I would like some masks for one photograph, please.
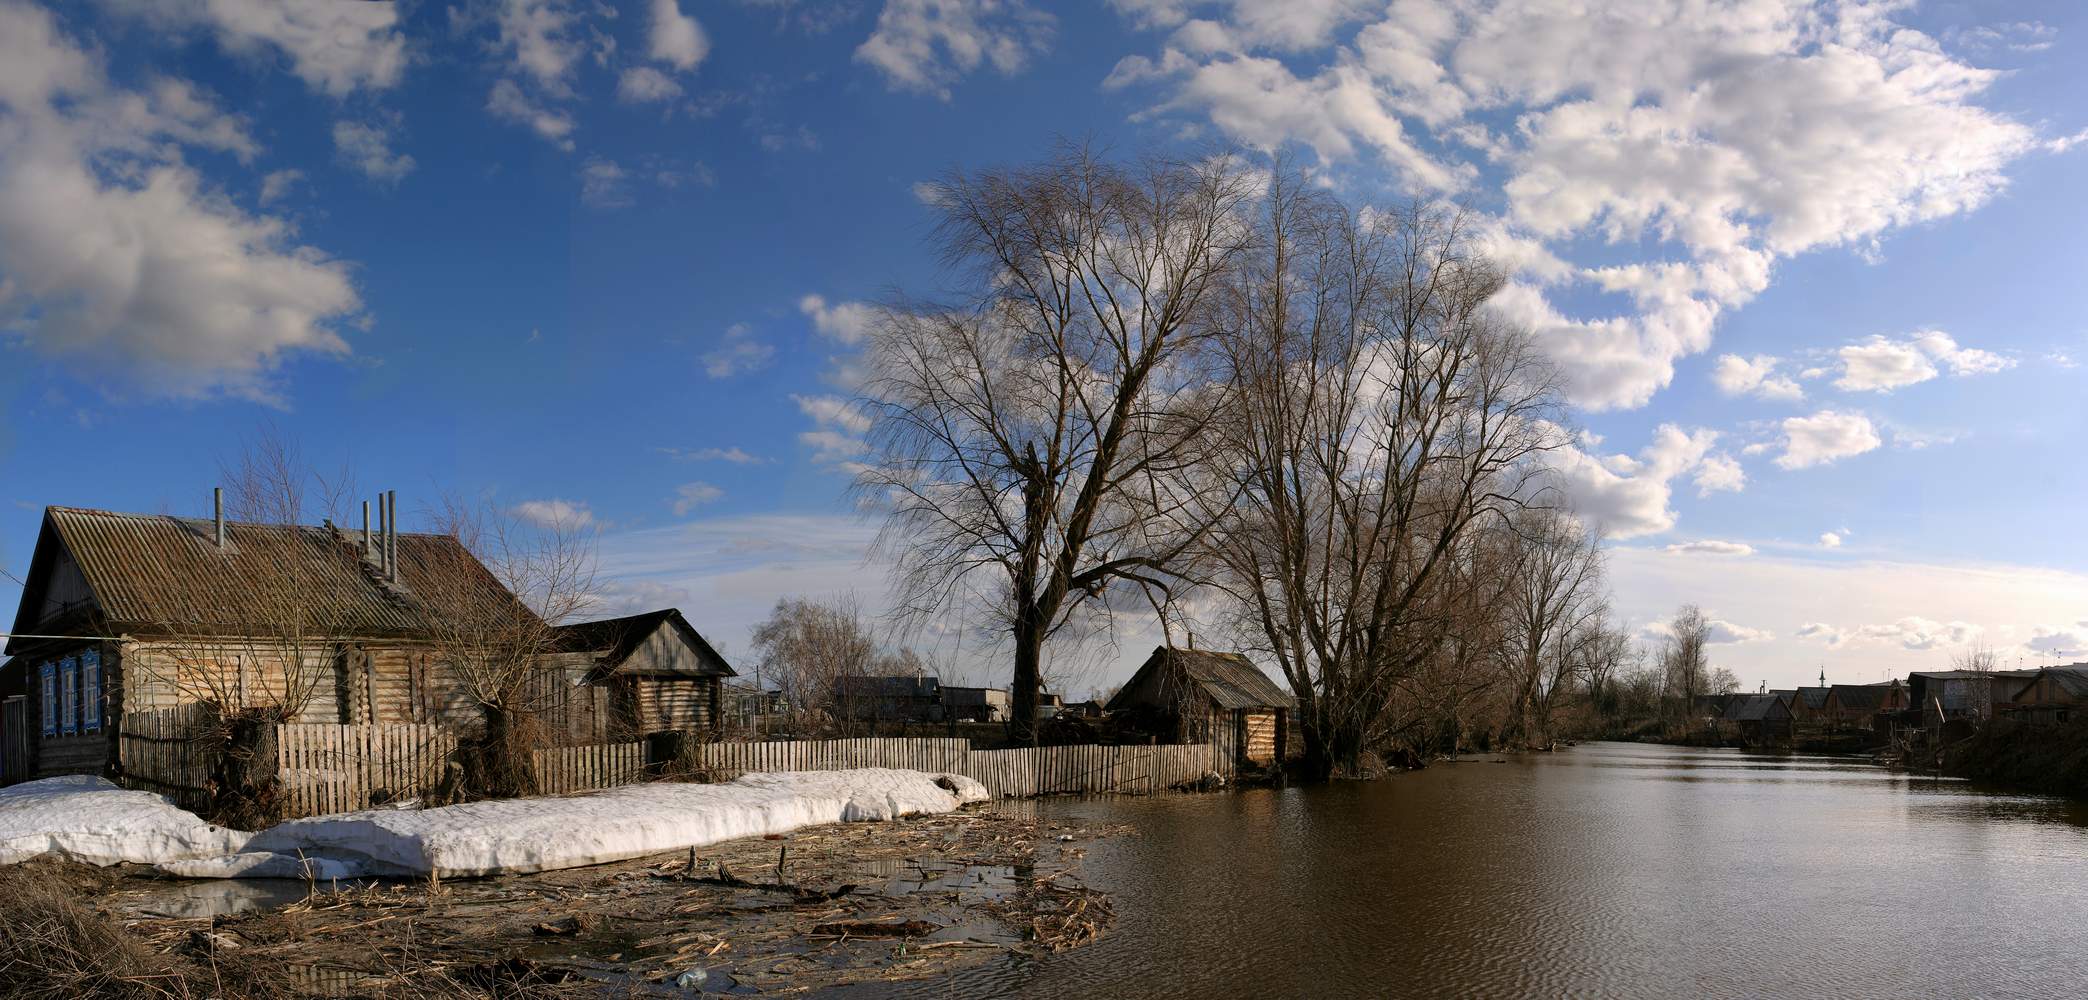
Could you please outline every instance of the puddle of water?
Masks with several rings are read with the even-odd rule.
[[[138,914],[174,918],[200,918],[270,910],[306,899],[313,888],[301,881],[274,879],[213,879],[190,881],[171,881],[123,891],[118,904],[125,909]],[[369,884],[365,881],[318,884],[315,891],[322,894]]]

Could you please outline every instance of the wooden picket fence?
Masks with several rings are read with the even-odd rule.
[[[194,743],[194,733],[206,710],[203,705],[191,704],[168,708],[127,713],[122,718],[118,744],[120,771],[131,784],[164,794],[183,808],[198,809],[208,800],[208,764]]]
[[[611,787],[643,781],[646,776],[646,744],[642,741],[632,742],[559,747],[534,751],[540,790],[546,794],[560,794]]]
[[[437,725],[394,723],[389,724],[284,724],[277,727],[278,775],[285,799],[286,816],[291,818],[367,809],[376,804],[421,796],[440,783],[447,762],[456,745],[455,737]]]
[[[1139,746],[1070,745],[1000,750],[974,750],[967,739],[888,738],[788,742],[703,744],[695,748],[697,760],[728,778],[754,771],[828,770],[868,767],[896,768],[959,774],[979,780],[995,798],[1059,794],[1154,793],[1213,774],[1231,776],[1230,756],[1210,744]]]
[[[966,738],[868,738],[808,741],[695,743],[688,748],[697,762],[725,779],[751,772],[893,768],[965,775],[980,781],[994,798],[1014,798],[1053,794],[1149,794],[1193,782],[1209,774],[1231,777],[1231,755],[1215,744],[1139,746],[1076,745],[977,751]],[[458,740],[440,726],[420,724],[296,724],[276,726],[277,765],[286,819],[346,812],[425,795],[439,785]],[[200,808],[207,798],[208,768],[191,735],[203,711],[198,705],[126,714],[119,740],[123,774],[134,785],[165,793],[186,808]],[[645,781],[650,773],[645,741],[546,748],[535,752],[542,792],[561,795]]]

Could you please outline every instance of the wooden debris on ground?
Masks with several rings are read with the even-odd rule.
[[[1113,919],[1107,896],[1074,880],[1080,842],[1123,830],[1042,822],[989,812],[966,812],[877,824],[848,824],[795,831],[782,843],[754,837],[686,852],[566,871],[443,882],[384,883],[316,891],[302,901],[261,912],[211,918],[172,919],[150,914],[151,883],[136,879],[114,885],[97,903],[123,916],[132,932],[163,953],[205,947],[211,960],[295,965],[322,995],[334,984],[366,984],[431,971],[494,989],[506,981],[584,989],[591,983],[618,995],[647,984],[675,994],[677,980],[702,981],[703,988],[810,989],[879,980],[933,977],[1013,951],[1057,951],[1094,941]],[[124,908],[132,893],[146,901]]]

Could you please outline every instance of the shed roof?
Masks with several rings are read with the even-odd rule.
[[[1872,709],[1882,706],[1890,688],[1877,685],[1863,685],[1833,684],[1828,689],[1839,706],[1848,709]]]
[[[843,675],[833,679],[832,690],[837,696],[847,698],[936,698],[939,693],[939,680],[934,677]]]
[[[2018,697],[2041,679],[2050,679],[2058,690],[2070,696],[2088,698],[2088,665],[2073,665],[2075,666],[2048,668],[2039,672],[2037,676],[2025,682],[2015,695]]]
[[[1152,670],[1170,668],[1179,670],[1184,678],[1207,693],[1221,709],[1228,711],[1261,708],[1290,708],[1295,702],[1272,679],[1242,654],[1159,646],[1139,670],[1110,701],[1107,707],[1111,712],[1127,706],[1118,704],[1138,688],[1143,675]]]
[[[626,662],[650,636],[663,627],[672,627],[697,652],[700,665],[692,669],[650,668],[642,671],[645,675],[683,677],[738,676],[730,666],[687,620],[678,608],[668,608],[624,617],[563,625],[556,628],[558,648],[568,652],[594,652],[602,665],[612,672],[629,673],[641,672],[626,669]]]
[[[426,633],[431,620],[419,600],[440,593],[443,600],[482,602],[485,607],[521,608],[520,604],[453,535],[400,533],[397,538],[399,564],[396,584],[385,580],[357,537],[334,527],[226,521],[226,546],[216,545],[212,520],[52,506],[47,509],[16,618],[17,633],[54,624],[41,621],[43,593],[62,550],[75,563],[92,594],[94,609],[108,628],[146,632],[175,629],[230,635],[281,625],[287,612],[307,616],[309,625],[342,636],[393,636]]]
[[[1744,695],[1731,702],[1722,718],[1727,721],[1763,721],[1780,717],[1779,709],[1784,705],[1784,695],[1773,693]]]
[[[1830,687],[1801,687],[1796,690],[1798,701],[1810,709],[1819,709],[1824,707],[1830,691]]]

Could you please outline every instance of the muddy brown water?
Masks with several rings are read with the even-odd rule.
[[[1093,844],[1083,867],[1089,883],[1116,893],[1117,925],[1100,943],[1055,957],[1000,959],[938,982],[855,988],[832,996],[1209,998],[1214,997],[2075,997],[2088,995],[2088,806],[1903,775],[1848,759],[1592,743],[1560,753],[1445,765],[1379,782],[1234,794],[1048,801],[1035,805],[1042,814],[1134,823],[1138,832]]]

